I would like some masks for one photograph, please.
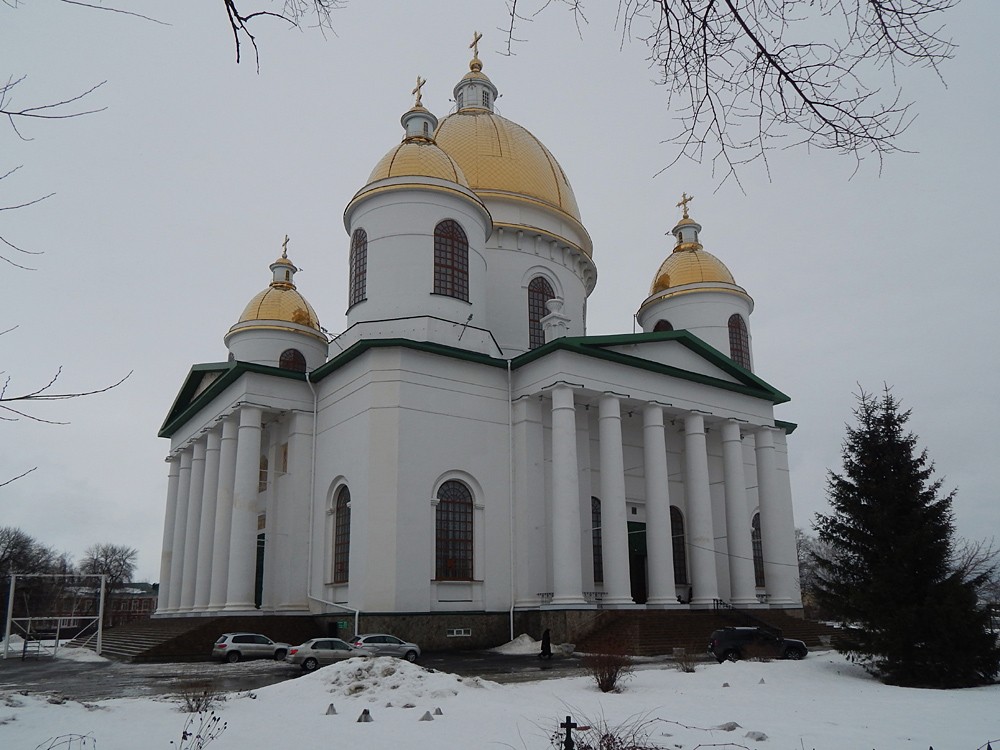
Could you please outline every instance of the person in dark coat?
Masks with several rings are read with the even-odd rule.
[[[548,628],[542,633],[541,646],[541,650],[539,656],[542,659],[546,660],[551,659],[552,654],[551,645],[550,632]]]

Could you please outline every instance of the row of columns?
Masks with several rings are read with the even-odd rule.
[[[720,594],[716,562],[716,536],[727,538],[731,604],[744,607],[757,604],[751,537],[751,520],[747,499],[740,422],[726,419],[721,425],[726,530],[717,535],[713,520],[705,420],[699,412],[684,414],[684,470],[687,543],[692,585],[691,607],[711,607]],[[553,606],[583,606],[580,494],[574,392],[570,385],[552,387],[552,524]],[[627,606],[633,603],[630,580],[620,396],[606,394],[599,399],[598,408],[604,606]],[[647,606],[663,607],[676,606],[665,429],[663,407],[652,402],[642,409],[646,509],[647,575]],[[773,428],[756,427],[754,436],[765,573],[770,604],[792,607],[796,602],[794,560],[787,561],[788,543],[794,544],[794,528],[778,477]]]
[[[257,504],[262,428],[262,409],[244,404],[234,413],[221,419],[221,424],[207,429],[191,443],[169,457],[168,492],[162,547],[158,614],[196,611],[241,611],[255,608],[254,583],[256,566]]]

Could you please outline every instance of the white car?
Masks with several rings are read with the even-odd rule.
[[[220,636],[215,643],[212,650],[212,658],[231,663],[235,663],[245,659],[264,658],[279,660],[284,659],[290,648],[289,644],[281,642],[276,642],[261,634],[239,632],[241,633],[227,633]]]
[[[405,641],[395,636],[387,634],[363,634],[354,636],[351,642],[355,647],[364,648],[379,656],[392,656],[402,658],[414,663],[421,653],[420,647],[414,643]]]

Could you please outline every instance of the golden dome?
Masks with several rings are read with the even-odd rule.
[[[465,187],[470,187],[462,170],[455,161],[431,140],[415,139],[408,139],[392,149],[380,160],[371,173],[368,183],[391,177],[418,176],[437,178],[457,183]]]
[[[317,315],[311,306],[293,285],[272,283],[270,287],[256,295],[246,307],[234,329],[241,324],[255,321],[268,322],[278,321],[292,323],[311,328],[317,332],[321,330]]]
[[[441,121],[435,134],[436,143],[456,161],[467,178],[469,187],[484,197],[490,194],[509,197],[521,196],[536,200],[566,213],[577,222],[581,221],[574,193],[562,168],[544,145],[525,128],[491,111],[469,107],[450,115]],[[477,70],[465,76],[483,76]]]
[[[728,268],[716,257],[703,249],[696,243],[689,243],[689,248],[682,247],[674,250],[661,265],[656,274],[650,289],[650,296],[665,290],[696,283],[722,283],[735,285],[734,279]]]

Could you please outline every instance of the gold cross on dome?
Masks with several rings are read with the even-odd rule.
[[[283,258],[287,258],[287,246],[289,242],[289,238],[287,234],[286,234],[282,243],[283,250],[282,255]]]
[[[683,213],[683,219],[689,219],[688,210],[688,204],[693,200],[694,196],[687,196],[686,193],[682,193],[682,200],[675,205],[678,207],[682,207]]]
[[[423,79],[418,75],[416,78],[416,87],[410,92],[416,96],[415,106],[422,106],[422,92],[421,90],[426,81],[427,80]]]
[[[474,57],[478,59],[478,42],[482,39],[482,35],[478,31],[474,31],[473,41],[469,46],[469,48],[473,49]]]

